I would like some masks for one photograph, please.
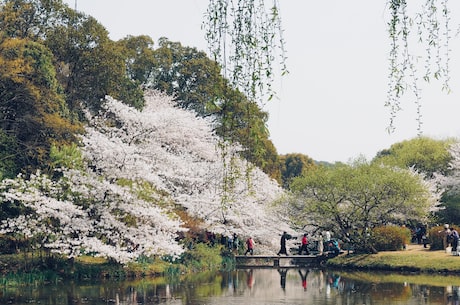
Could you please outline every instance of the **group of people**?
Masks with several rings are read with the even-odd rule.
[[[323,237],[324,241],[324,246],[323,245],[323,241],[320,241],[319,244],[321,247],[317,250],[321,253],[323,252],[323,246],[327,248],[324,251],[331,251],[340,250],[339,246],[337,242],[332,240],[330,232],[328,230]],[[285,230],[281,236],[280,243],[280,249],[276,255],[289,255],[287,247],[287,240],[294,238],[290,235]],[[305,232],[301,238],[300,247],[299,245],[298,254],[301,255],[305,254],[310,255],[309,245],[309,241],[306,233]],[[246,241],[246,251],[244,255],[249,255],[247,254],[254,255],[254,249],[255,243],[251,236]]]
[[[459,255],[458,247],[459,239],[459,235],[458,231],[454,228],[450,228],[448,224],[444,224],[444,237],[443,241],[444,245],[444,249],[446,249],[450,244],[451,248],[452,254],[457,255]]]
[[[287,249],[286,246],[286,241],[292,238],[292,236],[286,232],[282,232],[284,233],[281,236],[280,245],[280,249],[277,255],[282,255],[280,254],[288,255]],[[306,232],[302,237],[301,241],[301,245],[300,245],[298,254],[301,255],[305,252],[306,256],[310,254],[308,247],[309,242],[307,236]]]

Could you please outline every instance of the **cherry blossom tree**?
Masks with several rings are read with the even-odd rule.
[[[60,168],[53,178],[40,173],[27,177],[19,176],[15,179],[4,179],[0,185],[0,197],[5,207],[14,206],[24,211],[1,218],[0,233],[15,235],[27,240],[33,240],[35,245],[72,257],[85,254],[107,257],[124,264],[142,255],[166,255],[176,257],[185,251],[177,238],[177,233],[187,230],[175,212],[175,207],[180,206],[190,215],[203,220],[204,229],[223,234],[236,233],[242,237],[251,235],[256,241],[260,251],[276,251],[279,231],[288,230],[287,221],[283,221],[273,203],[283,195],[283,191],[277,183],[257,168],[251,171],[247,177],[245,160],[233,157],[234,169],[240,169],[243,174],[235,173],[229,200],[222,201],[225,168],[222,162],[217,139],[212,133],[211,121],[199,118],[192,112],[175,108],[171,97],[155,91],[146,92],[146,107],[141,111],[108,97],[101,111],[95,116],[88,114],[88,126],[82,139],[82,151],[87,164],[84,170]],[[238,146],[230,146],[236,151]]]
[[[257,168],[248,172],[246,161],[235,157],[234,152],[226,155],[233,160],[222,162],[222,152],[219,147],[219,139],[212,134],[212,121],[198,117],[192,112],[176,108],[172,98],[157,91],[148,91],[146,95],[146,104],[143,110],[139,111],[109,97],[103,111],[96,117],[90,117],[91,124],[84,139],[86,155],[91,165],[107,177],[115,178],[122,177],[133,180],[141,179],[154,185],[158,190],[166,193],[177,203],[184,207],[190,215],[203,219],[210,230],[219,233],[235,232],[240,235],[251,235],[268,249],[274,249],[278,242],[278,230],[288,229],[287,221],[281,221],[272,203],[284,194],[278,184]],[[223,189],[227,186],[223,179],[228,169],[224,166],[232,162],[234,169],[232,187],[229,194]],[[238,150],[238,145],[230,145],[224,149]],[[225,201],[221,200],[223,195],[232,197]]]

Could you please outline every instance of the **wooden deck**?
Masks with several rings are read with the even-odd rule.
[[[235,256],[236,262],[236,267],[239,268],[264,267],[271,268],[284,267],[282,268],[295,267],[306,267],[304,266],[313,267],[323,266],[328,257],[325,255],[299,255],[277,256],[251,255],[239,255]]]

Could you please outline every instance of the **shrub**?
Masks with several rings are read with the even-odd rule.
[[[221,247],[211,247],[206,244],[202,243],[196,243],[192,249],[186,252],[182,256],[182,262],[192,271],[202,271],[207,270],[220,269],[222,265]]]
[[[428,238],[430,245],[430,250],[444,250],[444,246],[445,230],[444,226],[435,226],[437,227],[432,227],[428,232]],[[455,228],[458,232],[459,229],[456,227],[451,227],[451,229]]]
[[[411,233],[409,229],[404,227],[392,226],[381,226],[373,229],[372,234],[371,241],[373,245],[377,251],[395,251],[403,249],[410,241]]]

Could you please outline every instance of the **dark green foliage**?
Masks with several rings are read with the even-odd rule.
[[[301,154],[297,153],[292,154],[280,155],[281,173],[282,177],[283,187],[288,188],[290,183],[293,178],[300,176],[308,170],[313,168],[316,166],[313,159],[312,159],[306,155]]]
[[[410,242],[411,238],[411,233],[409,229],[405,227],[393,226],[383,226],[372,229],[372,233],[371,242],[377,251],[394,251],[401,250]]]
[[[81,131],[79,124],[75,124],[70,118],[60,87],[56,79],[56,74],[53,64],[53,55],[44,45],[27,39],[5,38],[0,44],[0,95],[0,127],[2,131],[1,145],[10,144],[4,152],[6,165],[5,169],[10,177],[13,173],[13,169],[30,171],[39,168],[46,168],[49,163],[49,151],[52,144],[70,143],[76,139],[75,134]],[[15,167],[7,162],[14,160]]]
[[[0,129],[0,180],[4,178],[13,178],[19,172],[20,168],[20,162],[18,162],[16,152],[19,151],[18,143],[16,141],[14,137],[6,135],[4,131]]]
[[[199,115],[204,117],[210,115],[220,108],[216,103],[224,94],[226,82],[220,73],[220,68],[216,62],[208,58],[205,52],[199,51],[195,48],[185,47],[178,42],[172,42],[165,38],[159,39],[159,48],[154,51],[152,55],[152,59],[144,68],[147,70],[142,73],[137,68],[135,75],[143,75],[138,79],[142,80],[148,74],[147,86],[163,91],[175,97],[178,104],[181,108],[193,110]]]
[[[441,223],[451,223],[460,224],[460,194],[452,192],[447,191],[442,194],[441,200],[441,207],[443,208],[436,212],[436,219]]]

